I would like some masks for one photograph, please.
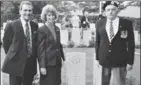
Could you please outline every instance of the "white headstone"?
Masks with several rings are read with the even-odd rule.
[[[67,53],[66,56],[67,56],[66,59],[66,71],[67,85],[86,85],[86,54],[84,53],[77,52],[73,52],[71,53]]]
[[[1,71],[1,85],[3,85],[3,76]]]
[[[74,28],[79,28],[79,22],[80,20],[78,16],[76,15],[75,15],[71,18],[71,22]]]
[[[61,81],[62,79],[61,85],[66,85],[67,82],[66,79],[67,81],[66,76],[66,67],[65,62],[62,66],[61,73]]]
[[[39,28],[40,27],[44,25],[43,23],[38,23]]]
[[[135,44],[138,45],[139,45],[140,41],[139,35],[138,31],[134,31]]]
[[[57,25],[61,31],[61,24],[60,23],[56,23],[56,27]]]
[[[66,30],[60,30],[61,40],[61,44],[67,45],[68,39],[68,31]]]
[[[97,62],[95,54],[94,52],[94,56],[93,67],[94,65],[93,70],[93,85],[101,85],[102,81],[101,79],[102,77],[102,67],[101,66],[99,67],[97,66],[98,60]]]
[[[4,73],[1,71],[1,85],[10,85],[9,82],[9,74],[5,73]],[[0,52],[1,56],[1,63],[0,61],[1,65],[1,69],[2,69],[2,66],[5,59],[5,53],[3,48],[1,48],[1,54]]]
[[[7,23],[5,21],[3,24],[3,29],[5,29]]]
[[[85,30],[84,33],[83,38],[84,36],[83,40],[84,38],[84,44],[88,46],[89,46],[89,40],[90,42],[92,35],[91,37],[92,33],[91,35],[91,30]]]
[[[78,28],[76,28],[72,30],[72,36],[71,40],[74,41],[74,42],[76,46],[80,44],[80,29]]]
[[[95,24],[93,23],[91,23],[90,26],[91,31],[95,32],[96,28],[95,29]]]

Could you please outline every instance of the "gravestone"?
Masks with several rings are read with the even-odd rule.
[[[61,42],[61,44],[67,45],[68,39],[68,31],[66,30],[60,30]]]
[[[97,62],[95,54],[94,52],[94,57],[93,64],[94,68],[93,66],[93,85],[101,85],[102,79],[101,81],[102,75],[102,67],[100,65],[99,67],[97,66],[98,60]]]
[[[75,28],[73,28],[72,32],[72,36],[71,40],[75,43],[76,46],[80,44],[80,29],[78,28],[73,29]]]
[[[1,85],[3,85],[3,76],[1,71]]]
[[[91,35],[91,30],[85,30],[84,33],[84,37],[83,35],[84,39],[83,37],[84,43],[86,46],[89,46],[89,40],[90,42],[92,35],[91,37],[92,33]]]
[[[61,29],[61,24],[60,23],[56,23],[56,26],[59,27],[60,31]]]
[[[2,26],[0,31],[1,31],[0,35],[1,33],[0,37],[1,35],[1,40],[3,43],[3,39],[5,28],[7,23],[5,21],[3,24],[3,28]]]
[[[44,25],[43,23],[38,23],[39,28],[40,27]]]
[[[3,24],[3,29],[5,29],[7,23],[5,21]]]
[[[90,30],[94,32],[95,32],[96,28],[95,29],[95,25],[96,24],[92,23],[90,25]]]
[[[66,85],[67,81],[66,80],[66,66],[65,61],[63,65],[62,64],[61,73],[61,81],[62,79],[61,84],[62,85]]]
[[[77,52],[73,52],[71,53],[67,53],[66,56],[67,56],[66,59],[66,64],[65,62],[66,66],[66,74],[67,82],[66,80],[67,84],[68,85],[86,85],[86,54],[85,53]]]
[[[9,74],[5,73],[1,71],[1,85],[9,85]],[[1,48],[1,54],[0,52],[1,56],[1,68],[2,70],[2,66],[5,59],[5,53],[3,48]]]
[[[79,28],[79,22],[80,20],[78,15],[74,14],[71,19],[71,21],[73,28]]]
[[[140,44],[140,39],[139,35],[141,35],[137,32],[139,31],[134,31],[134,34],[135,44],[138,45]]]

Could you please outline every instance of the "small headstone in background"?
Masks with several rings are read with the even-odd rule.
[[[66,30],[60,30],[60,32],[61,44],[67,45],[68,41],[68,31]]]

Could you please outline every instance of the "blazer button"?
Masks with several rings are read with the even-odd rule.
[[[59,51],[57,48],[56,51]]]

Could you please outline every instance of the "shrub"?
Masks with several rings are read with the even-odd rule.
[[[132,76],[131,75],[127,78],[126,79],[126,85],[138,85],[138,83],[136,79]]]
[[[62,47],[65,48],[68,46],[64,44],[63,45],[62,43]]]
[[[95,47],[95,43],[94,39],[93,39],[89,41],[89,47]]]
[[[67,46],[69,48],[73,48],[75,45],[76,44],[72,41],[68,41]]]
[[[76,47],[80,48],[87,48],[88,46],[82,43]]]

